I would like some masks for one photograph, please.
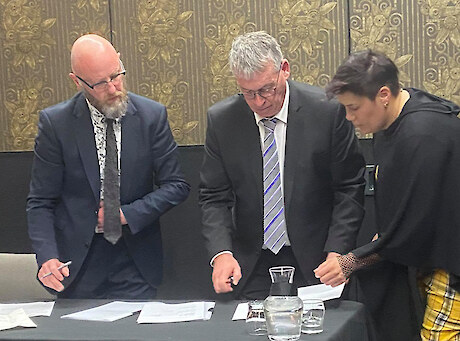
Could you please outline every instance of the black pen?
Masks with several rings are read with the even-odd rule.
[[[57,270],[60,270],[64,268],[65,267],[67,267],[72,264],[72,261],[69,261],[65,263],[58,267]],[[48,272],[50,273],[47,273],[41,277],[41,279],[45,278],[51,275],[52,273],[53,272]]]

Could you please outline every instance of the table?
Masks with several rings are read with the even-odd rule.
[[[217,302],[212,317],[209,321],[201,321],[161,324],[136,324],[138,314],[112,322],[96,322],[61,319],[60,316],[101,305],[110,302],[109,300],[83,300],[57,299],[51,317],[33,317],[32,320],[37,324],[37,328],[25,328],[0,331],[0,340],[44,340],[48,341],[59,340],[117,340],[121,341],[136,340],[175,341],[203,341],[207,340],[218,341],[263,341],[268,340],[267,336],[251,336],[247,334],[244,321],[231,321],[232,316],[239,302]],[[323,341],[368,341],[365,313],[364,307],[361,303],[349,301],[341,301],[336,307],[326,307],[323,333],[314,335],[302,334],[300,340]]]

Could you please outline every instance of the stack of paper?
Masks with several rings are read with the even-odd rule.
[[[198,320],[209,320],[212,315],[212,310],[215,306],[215,302],[194,302],[178,304],[167,304],[159,302],[152,302],[145,304],[137,320],[138,323],[157,323],[180,322]]]
[[[130,316],[135,312],[141,310],[146,302],[124,302],[116,301],[101,306],[66,315],[61,316],[61,318],[66,319],[110,322]]]
[[[324,301],[332,299],[339,298],[344,290],[345,283],[338,286],[333,287],[323,284],[321,284],[298,288],[298,295],[302,300],[309,299],[321,299]]]
[[[0,304],[0,314],[3,315],[8,314],[19,309],[23,309],[23,310],[28,317],[43,316],[50,316],[52,312],[55,302],[42,302],[22,303],[4,304]]]
[[[18,309],[6,314],[0,314],[0,330],[4,330],[13,328],[18,327],[37,327],[35,323],[29,318],[23,309]]]
[[[116,301],[101,306],[70,314],[60,317],[64,319],[70,319],[111,322],[129,316],[138,311],[142,310],[137,321],[139,323],[156,323],[177,322],[197,320],[210,320],[212,313],[212,309],[216,304],[213,302],[195,302],[179,304],[167,304],[160,302],[126,302]]]

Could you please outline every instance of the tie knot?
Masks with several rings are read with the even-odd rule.
[[[270,119],[263,119],[262,122],[264,126],[272,131],[274,131],[276,125],[278,120],[277,118],[272,118]]]

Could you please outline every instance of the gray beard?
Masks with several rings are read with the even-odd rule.
[[[116,104],[111,106],[107,105],[102,106],[101,111],[105,116],[106,117],[110,119],[117,119],[122,117],[126,114],[128,103],[127,99],[123,98],[120,102]]]

